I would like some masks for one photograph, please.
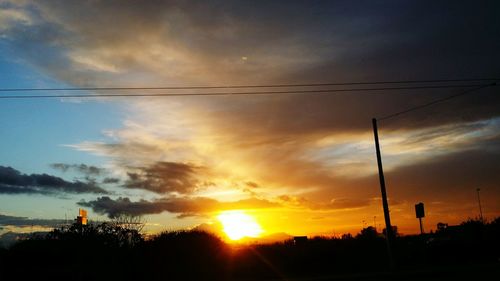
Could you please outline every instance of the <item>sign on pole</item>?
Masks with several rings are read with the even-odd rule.
[[[422,234],[424,233],[423,229],[422,218],[425,217],[424,206],[425,205],[421,202],[415,205],[416,218],[420,219],[419,220],[420,226],[421,235]]]

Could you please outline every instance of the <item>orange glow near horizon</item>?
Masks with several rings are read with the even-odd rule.
[[[254,238],[258,237],[263,233],[263,229],[259,224],[254,217],[241,210],[233,210],[231,211],[225,211],[218,215],[217,218],[222,224],[224,233],[233,241],[239,240],[245,237],[250,237]]]

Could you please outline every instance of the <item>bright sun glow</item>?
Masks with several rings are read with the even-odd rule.
[[[222,223],[223,229],[227,236],[232,240],[238,240],[244,237],[258,237],[263,231],[261,227],[253,217],[247,214],[243,211],[226,211],[217,216],[218,220]]]

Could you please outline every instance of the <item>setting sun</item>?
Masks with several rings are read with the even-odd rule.
[[[247,214],[243,211],[226,211],[217,216],[218,220],[222,223],[223,230],[228,237],[232,240],[238,240],[244,237],[258,237],[263,231],[261,227],[253,217]]]

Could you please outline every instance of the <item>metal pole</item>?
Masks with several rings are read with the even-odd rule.
[[[373,117],[372,122],[375,141],[376,152],[378,167],[380,185],[382,198],[383,207],[385,223],[386,227],[386,238],[387,246],[389,261],[390,268],[393,269],[394,267],[394,261],[392,251],[392,245],[393,233],[392,226],[390,220],[390,216],[388,202],[386,193],[385,180],[383,170],[381,155],[379,143],[377,124],[377,120]]]
[[[476,189],[477,193],[478,202],[480,213],[480,218],[481,222],[483,222],[484,223],[482,210],[480,198],[480,188],[478,188]]]
[[[422,218],[419,218],[420,228],[421,234],[424,234],[422,220]]]

